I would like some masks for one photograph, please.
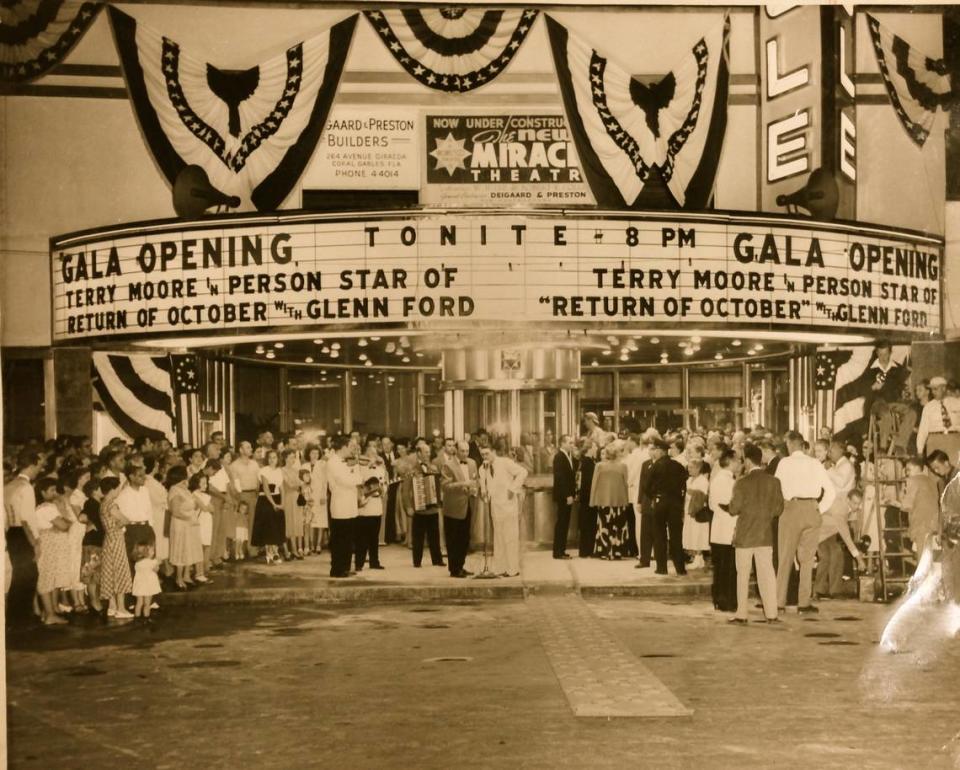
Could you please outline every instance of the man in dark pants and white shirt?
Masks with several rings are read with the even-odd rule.
[[[559,449],[553,459],[553,495],[557,512],[553,544],[553,559],[569,559],[569,555],[565,553],[572,505],[576,495],[576,472],[577,462],[573,455],[573,438],[569,435],[561,435]]]
[[[354,440],[344,435],[336,435],[331,438],[332,454],[327,462],[327,477],[330,496],[330,541],[331,561],[330,576],[336,578],[344,578],[350,575],[351,560],[354,554],[355,532],[356,519],[358,515],[358,489],[363,482],[359,466],[350,467],[346,463],[346,458],[356,456],[357,447]]]
[[[778,608],[786,608],[790,569],[795,556],[800,563],[800,580],[798,596],[798,611],[802,613],[814,613],[819,611],[811,603],[813,562],[819,541],[821,514],[830,508],[835,499],[835,489],[823,465],[818,460],[803,453],[803,436],[792,430],[785,436],[789,455],[779,462],[775,475],[780,482],[785,503],[778,530],[778,555],[777,588]]]
[[[472,574],[464,568],[465,560],[469,546],[471,517],[477,502],[479,490],[479,477],[477,465],[469,456],[470,446],[465,440],[456,443],[456,455],[445,462],[441,468],[442,508],[446,541],[448,567],[451,578],[465,578]]]

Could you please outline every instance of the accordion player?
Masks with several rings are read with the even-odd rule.
[[[413,495],[414,511],[420,511],[439,507],[438,478],[436,474],[430,473],[428,474],[416,474],[411,478]]]

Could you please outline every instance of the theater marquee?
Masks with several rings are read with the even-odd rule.
[[[333,324],[422,323],[439,327],[452,321],[611,323],[850,330],[911,335],[941,333],[941,240],[872,226],[831,225],[756,215],[616,215],[502,212],[465,215],[425,211],[376,217],[293,213],[274,217],[227,218],[110,229],[52,240],[53,338],[61,342],[115,335],[155,335]]]

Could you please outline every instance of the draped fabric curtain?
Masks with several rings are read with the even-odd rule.
[[[132,438],[146,436],[154,439],[165,438],[175,441],[172,370],[170,357],[138,353],[128,354],[93,352],[92,377],[95,399],[94,407],[107,413],[120,429]]]
[[[919,51],[902,38],[894,34],[872,16],[867,15],[868,26],[882,79],[892,106],[904,128],[914,143],[922,147],[932,129],[938,107],[947,109],[952,101],[952,84],[948,66],[944,60],[930,57]]]
[[[366,16],[391,54],[412,77],[431,89],[454,93],[471,91],[493,80],[507,67],[520,47],[536,19],[538,11],[529,9],[487,10],[473,8],[433,8],[366,11]]]
[[[548,31],[564,105],[584,171],[599,206],[635,207],[645,186],[659,176],[677,203],[686,208],[704,208],[710,205],[725,130],[729,82],[729,17],[697,41],[680,63],[658,81],[645,84],[552,18],[547,16]]]
[[[214,188],[225,194],[239,196],[243,209],[273,210],[279,207],[298,181],[315,148],[332,105],[358,16],[351,16],[321,34],[310,37],[270,59],[240,71],[223,69],[181,48],[179,44],[111,6],[110,17],[130,97],[146,142],[161,170],[171,184],[186,165],[202,166]]]
[[[26,82],[42,76],[61,62],[94,21],[103,3],[80,0],[4,0],[0,5],[0,81],[15,82]]]

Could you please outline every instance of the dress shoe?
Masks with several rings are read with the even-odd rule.
[[[565,553],[561,555],[554,555],[553,558],[556,559],[560,560],[565,559],[571,559],[572,557]]]
[[[467,576],[467,575],[461,571],[461,572],[455,574],[451,574],[451,577],[460,579],[468,577]]]
[[[798,607],[797,610],[798,614],[819,614],[819,609],[813,605],[808,605],[804,607]]]
[[[676,572],[676,575],[679,576],[685,576],[688,574],[686,570],[682,571],[680,571]]]
[[[461,573],[465,576],[473,576],[474,574],[473,572],[462,568]]]
[[[447,566],[446,562],[442,561],[432,564],[435,566],[442,567]]]
[[[776,618],[766,618],[766,623],[771,624],[781,624],[784,622],[778,617]]]
[[[348,573],[344,572],[331,572],[330,575],[331,578],[335,578],[339,579],[342,578],[346,578],[349,576]]]
[[[663,576],[667,576],[668,574],[668,572],[666,571],[662,571],[656,570],[654,574]]]
[[[386,568],[385,567],[379,564],[375,564],[377,565],[370,565],[370,568],[374,570],[383,570]]]
[[[730,624],[737,625],[747,625],[749,620],[742,618],[734,617],[726,621]]]

